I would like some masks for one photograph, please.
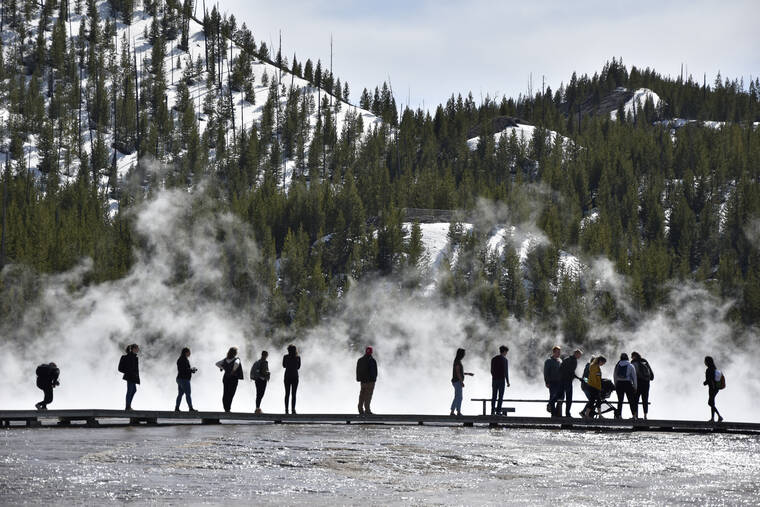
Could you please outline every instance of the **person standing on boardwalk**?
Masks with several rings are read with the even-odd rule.
[[[499,354],[493,357],[491,361],[492,388],[491,409],[491,415],[501,415],[505,386],[510,386],[509,377],[509,371],[507,355],[509,350],[507,346],[503,345],[499,347]]]
[[[636,399],[636,404],[638,408],[639,399],[642,399],[643,413],[643,418],[646,420],[648,416],[649,395],[650,387],[650,382],[654,380],[654,375],[650,365],[646,359],[642,358],[638,352],[634,351],[631,355],[631,362],[634,366],[636,371],[637,384]]]
[[[587,389],[586,393],[589,400],[581,414],[585,418],[593,418],[598,412],[601,405],[602,397],[602,377],[601,368],[606,362],[606,358],[602,356],[598,356],[591,361],[588,368],[588,376],[583,378],[586,382]]]
[[[295,346],[291,344],[287,348],[288,352],[283,358],[282,364],[285,371],[284,377],[285,393],[285,413],[288,414],[289,399],[291,404],[291,410],[292,414],[296,414],[296,395],[299,382],[299,371],[301,364],[301,359]]]
[[[459,348],[456,353],[453,364],[452,377],[452,384],[454,388],[454,398],[452,402],[450,415],[452,416],[456,415],[461,416],[461,406],[463,398],[464,379],[464,375],[473,376],[473,374],[464,371],[462,360],[465,355],[465,349]]]
[[[267,384],[270,379],[270,373],[267,360],[268,356],[268,351],[262,351],[260,359],[253,364],[250,374],[251,379],[255,382],[256,391],[255,414],[261,414],[262,412],[260,406],[266,390]]]
[[[175,404],[175,412],[180,412],[180,404],[184,394],[190,412],[196,412],[192,405],[191,390],[191,378],[193,374],[197,372],[196,368],[191,367],[189,360],[191,353],[190,348],[184,347],[177,361],[177,369],[178,371],[176,380],[178,388],[178,393]]]
[[[123,374],[123,379],[127,382],[126,402],[125,411],[132,411],[131,404],[137,389],[137,385],[140,385],[139,366],[139,362],[137,354],[139,353],[139,347],[136,343],[126,346],[125,354],[121,357],[118,370]]]
[[[616,365],[614,371],[614,380],[618,401],[618,405],[614,415],[616,419],[622,418],[622,403],[624,395],[627,397],[633,419],[637,419],[638,412],[635,393],[637,392],[637,380],[636,369],[629,361],[627,353],[621,353],[620,360]]]
[[[718,422],[722,422],[723,418],[720,414],[715,403],[715,398],[719,391],[725,387],[725,380],[721,371],[717,370],[714,360],[711,356],[705,356],[704,363],[706,368],[704,385],[708,386],[708,404],[711,409],[711,418],[710,422],[715,422],[715,415],[718,414]]]
[[[552,347],[552,355],[545,360],[543,373],[546,387],[549,389],[549,401],[547,405],[547,410],[553,418],[561,416],[561,403],[557,402],[562,399],[562,386],[560,374],[560,368],[561,364],[560,357],[561,350],[559,346]]]
[[[565,358],[560,365],[560,377],[562,385],[561,390],[565,400],[565,417],[571,417],[571,408],[573,397],[573,384],[576,377],[575,372],[577,367],[578,361],[582,356],[582,352],[580,349],[576,349],[572,355]]]
[[[42,364],[37,367],[36,372],[37,377],[36,382],[37,387],[43,391],[44,395],[44,400],[34,405],[39,410],[46,410],[48,405],[53,401],[53,388],[59,385],[58,379],[60,374],[60,370],[54,362],[51,362],[46,364]]]
[[[356,379],[360,384],[360,389],[358,407],[358,412],[360,415],[365,414],[371,415],[372,413],[370,406],[378,373],[376,361],[373,356],[373,348],[368,346],[365,350],[365,354],[358,359],[356,369]]]
[[[237,389],[239,380],[244,378],[241,360],[237,356],[239,350],[235,347],[231,347],[228,351],[226,357],[214,364],[224,373],[222,378],[223,384],[223,399],[222,397],[223,407],[225,412],[230,412],[233,399]]]

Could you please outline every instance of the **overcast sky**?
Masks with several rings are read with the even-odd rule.
[[[290,59],[295,51],[300,62],[308,58],[329,62],[329,39],[334,38],[334,73],[350,84],[352,101],[356,102],[363,87],[372,88],[390,78],[398,102],[431,109],[454,93],[472,92],[477,101],[486,94],[515,96],[525,92],[532,72],[534,90],[541,88],[542,75],[554,90],[574,72],[594,74],[613,56],[622,57],[626,66],[652,67],[662,74],[677,75],[682,63],[700,82],[705,71],[710,82],[720,70],[722,76],[756,78],[760,72],[760,0],[666,1],[611,2],[607,0],[540,1],[474,0],[386,0],[382,2],[343,0],[285,0],[277,2],[254,0],[224,0],[220,7],[251,28],[257,42],[277,43],[278,31],[282,30],[283,52]]]

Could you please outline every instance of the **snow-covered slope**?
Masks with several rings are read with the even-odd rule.
[[[494,135],[494,142],[497,144],[504,135],[508,139],[514,133],[518,141],[529,145],[535,134],[537,127],[532,125],[518,123],[516,126],[510,126],[499,132]],[[569,141],[569,138],[560,135],[556,132],[551,130],[546,130],[546,134],[547,138],[550,143],[555,143],[558,136],[562,139],[563,144]],[[480,136],[469,139],[467,143],[471,151],[477,149],[480,140]]]
[[[639,111],[651,96],[655,108],[659,107],[661,100],[657,94],[651,90],[646,88],[640,88],[635,91],[633,97],[626,102],[623,107],[626,116],[630,114],[634,114],[634,110]],[[613,120],[617,120],[618,112],[617,110],[610,112],[610,118]]]

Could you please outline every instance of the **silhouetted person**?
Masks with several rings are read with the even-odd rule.
[[[509,349],[506,345],[499,346],[499,354],[493,357],[491,361],[492,388],[491,409],[491,415],[497,414],[501,415],[503,401],[505,390],[505,385],[509,387],[509,371],[507,355]]]
[[[648,418],[648,413],[650,382],[654,380],[653,370],[647,360],[641,357],[639,353],[634,351],[631,355],[631,362],[634,366],[636,370],[637,383],[636,400],[636,404],[638,408],[639,399],[642,399],[643,413],[644,420]]]
[[[463,398],[464,378],[465,374],[471,376],[474,374],[465,372],[463,367],[462,360],[465,355],[465,349],[459,348],[456,353],[453,364],[452,375],[452,384],[454,388],[454,398],[451,405],[450,416],[456,415],[461,416],[461,406]]]
[[[723,419],[718,410],[715,403],[715,398],[721,387],[722,381],[721,383],[722,373],[715,367],[714,359],[710,356],[705,356],[704,363],[706,368],[704,385],[708,386],[708,391],[709,395],[708,400],[708,404],[711,409],[711,422],[714,422],[715,415],[718,414],[718,422],[722,422]]]
[[[222,399],[224,411],[230,412],[233,399],[237,389],[239,380],[244,378],[242,365],[240,360],[237,356],[239,350],[235,347],[231,347],[228,351],[226,357],[214,364],[224,373],[222,378],[223,384],[223,395]]]
[[[58,377],[59,379],[60,370],[54,362],[39,365],[36,370],[36,386],[44,392],[44,400],[34,405],[39,410],[46,410],[48,405],[53,401],[53,388],[59,385]]]
[[[573,399],[573,384],[576,377],[575,372],[577,368],[578,360],[582,355],[582,351],[576,349],[572,355],[565,358],[560,365],[560,370],[561,390],[565,400],[565,417],[571,417],[571,407]],[[557,403],[561,406],[561,402]]]
[[[637,404],[636,400],[637,382],[636,368],[629,362],[627,353],[621,353],[620,360],[616,365],[614,371],[614,380],[618,401],[618,405],[615,414],[615,418],[622,418],[622,404],[624,395],[627,397],[633,419],[637,419]]]
[[[295,345],[289,345],[287,348],[288,352],[283,358],[282,364],[285,371],[284,375],[285,395],[285,413],[288,414],[289,399],[291,404],[292,414],[296,414],[296,396],[299,380],[299,371],[301,364],[301,359],[297,352]]]
[[[588,367],[588,375],[584,377],[587,381],[585,385],[587,386],[586,395],[589,400],[581,414],[583,417],[592,418],[597,414],[601,405],[602,395],[602,377],[601,368],[606,362],[606,357],[600,356],[592,359]]]
[[[190,348],[184,347],[176,363],[178,372],[176,380],[178,387],[178,393],[175,404],[175,411],[180,412],[180,404],[184,394],[190,412],[194,412],[197,411],[193,408],[191,394],[191,377],[198,370],[190,366],[189,359],[191,353]]]
[[[370,407],[378,372],[376,361],[373,356],[373,347],[366,347],[364,355],[358,359],[356,369],[356,379],[360,384],[360,389],[358,407],[358,414],[372,414]]]
[[[270,379],[270,373],[267,359],[268,355],[268,351],[262,351],[260,359],[253,364],[250,374],[251,378],[255,382],[256,392],[255,413],[258,414],[262,413],[260,406],[266,390],[267,384]]]
[[[545,360],[543,373],[546,387],[549,389],[549,401],[547,405],[547,410],[553,416],[561,416],[561,404],[556,403],[562,399],[562,385],[560,373],[560,368],[561,364],[560,357],[561,350],[559,346],[552,347],[552,355]]]
[[[127,382],[126,402],[125,411],[132,411],[131,404],[137,389],[137,387],[140,383],[138,354],[139,352],[139,347],[136,343],[126,346],[126,353],[121,357],[119,365],[119,372],[123,373],[123,379]]]

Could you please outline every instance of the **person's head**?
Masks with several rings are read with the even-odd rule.
[[[297,350],[296,346],[291,344],[291,345],[288,346],[287,349],[289,355],[293,356],[297,355]]]
[[[268,351],[264,350],[261,353],[261,359],[267,359],[268,355]]]
[[[184,347],[181,352],[181,356],[188,357],[191,355],[191,351],[188,347]]]
[[[704,364],[709,368],[716,368],[714,361],[714,359],[710,356],[706,356],[704,359]]]
[[[455,360],[455,361],[463,359],[465,355],[465,349],[461,348],[458,348],[456,353]]]
[[[131,344],[127,346],[126,351],[127,353],[131,353],[136,354],[139,352],[139,346],[136,344]]]
[[[238,354],[238,350],[237,347],[232,347],[228,350],[227,355],[227,359],[232,359],[236,358]]]
[[[606,362],[606,358],[602,356],[597,356],[599,357],[594,358],[592,362],[592,364],[597,364],[595,365],[601,366],[605,364]]]
[[[622,353],[620,356],[620,361],[628,361],[629,359],[627,353]]]
[[[499,351],[502,356],[506,356],[507,352],[508,354],[509,349],[507,346],[503,345],[499,347]]]
[[[57,368],[57,367],[56,363],[52,362],[51,363],[50,361],[49,366],[53,368]]]
[[[365,350],[365,355],[370,356],[373,354],[373,349],[371,346],[367,346]]]
[[[583,354],[581,350],[580,349],[576,349],[573,354],[576,359],[580,359],[581,358]]]
[[[637,352],[635,351],[631,353],[631,359],[635,361],[638,360],[642,359],[641,358],[640,354]]]
[[[561,352],[561,348],[560,347],[555,345],[552,349],[552,357],[557,358],[559,357]]]

